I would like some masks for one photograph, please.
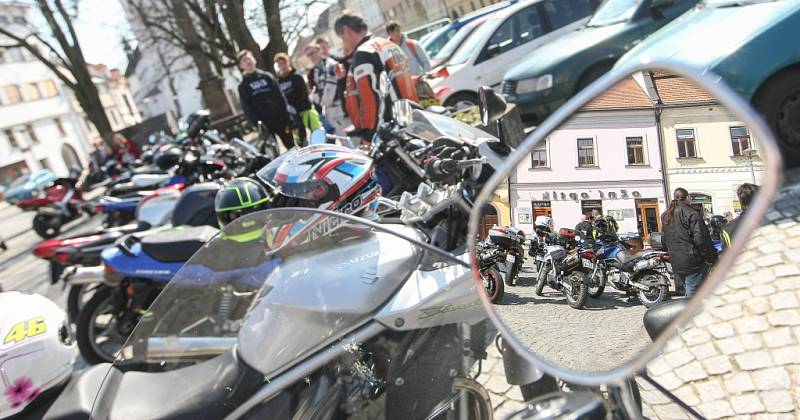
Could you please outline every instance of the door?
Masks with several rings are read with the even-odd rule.
[[[658,205],[650,203],[639,203],[637,209],[637,218],[640,233],[644,242],[647,243],[651,232],[661,232],[661,225]]]
[[[488,231],[494,226],[498,224],[498,215],[485,215],[481,217],[480,228],[480,238],[484,239],[488,236]]]

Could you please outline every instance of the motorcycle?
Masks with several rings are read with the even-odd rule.
[[[81,189],[78,184],[78,180],[71,178],[61,178],[56,180],[53,184],[47,191],[45,199],[47,204],[35,208],[37,213],[33,220],[33,229],[41,238],[48,239],[57,236],[60,232],[62,226],[78,218],[83,214],[92,215],[94,212],[91,206],[87,206],[83,199]]]
[[[564,245],[550,245],[545,247],[545,252],[541,267],[537,275],[535,294],[542,295],[545,284],[556,290],[563,292],[570,307],[582,310],[588,297],[590,261],[578,247],[575,252],[569,252]],[[576,236],[575,240],[580,244],[580,236]]]
[[[668,253],[662,251],[646,250],[631,253],[621,240],[611,241],[598,240],[591,250],[586,251],[583,256],[592,263],[586,267],[592,270],[589,276],[589,280],[592,288],[591,297],[596,298],[602,295],[605,286],[608,282],[616,289],[625,292],[629,295],[635,295],[644,306],[649,307],[669,299],[669,285],[670,271],[667,266],[669,257]]]
[[[503,250],[505,254],[504,271],[504,281],[506,285],[511,286],[515,284],[524,261],[524,251],[523,244],[526,238],[523,232],[512,227],[501,227],[495,226],[490,229],[488,233],[488,240],[495,244]]]
[[[478,243],[477,251],[482,282],[492,303],[497,303],[502,302],[504,291],[503,276],[497,266],[506,260],[506,252],[490,241],[482,241]]]

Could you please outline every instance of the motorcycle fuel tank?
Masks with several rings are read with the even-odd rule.
[[[387,233],[376,232],[339,243],[334,247],[314,249],[290,256],[269,274],[259,296],[243,321],[238,337],[239,352],[243,360],[250,366],[269,377],[278,373],[296,361],[316,351],[369,320],[374,312],[384,304],[418,267],[422,252],[408,241]],[[418,234],[408,227],[398,227],[399,233],[414,237]]]

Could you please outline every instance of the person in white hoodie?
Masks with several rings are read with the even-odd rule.
[[[401,47],[403,51],[408,58],[408,67],[411,74],[415,76],[423,75],[431,70],[431,65],[430,60],[422,45],[415,40],[408,38],[402,31],[400,24],[395,21],[391,21],[386,26],[386,30],[390,40]]]

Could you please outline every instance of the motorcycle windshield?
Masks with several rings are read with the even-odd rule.
[[[467,273],[467,263],[422,242],[422,237],[415,229],[402,225],[380,225],[347,215],[317,210],[292,208],[267,210],[246,215],[230,223],[191,257],[148,307],[132,308],[138,322],[112,363],[108,366],[93,405],[92,418],[130,419],[147,418],[223,418],[249,399],[259,389],[282,378],[284,373],[334,349],[357,348],[359,343],[348,337],[376,324],[376,313],[404,304],[396,302],[411,282],[419,281],[418,270],[445,267]],[[316,369],[310,368],[306,374],[313,378]]]
[[[427,141],[431,142],[443,136],[454,138],[476,147],[480,144],[488,140],[497,140],[494,136],[484,131],[461,122],[447,116],[425,111],[415,110],[412,114],[412,121],[408,128],[410,133]]]

